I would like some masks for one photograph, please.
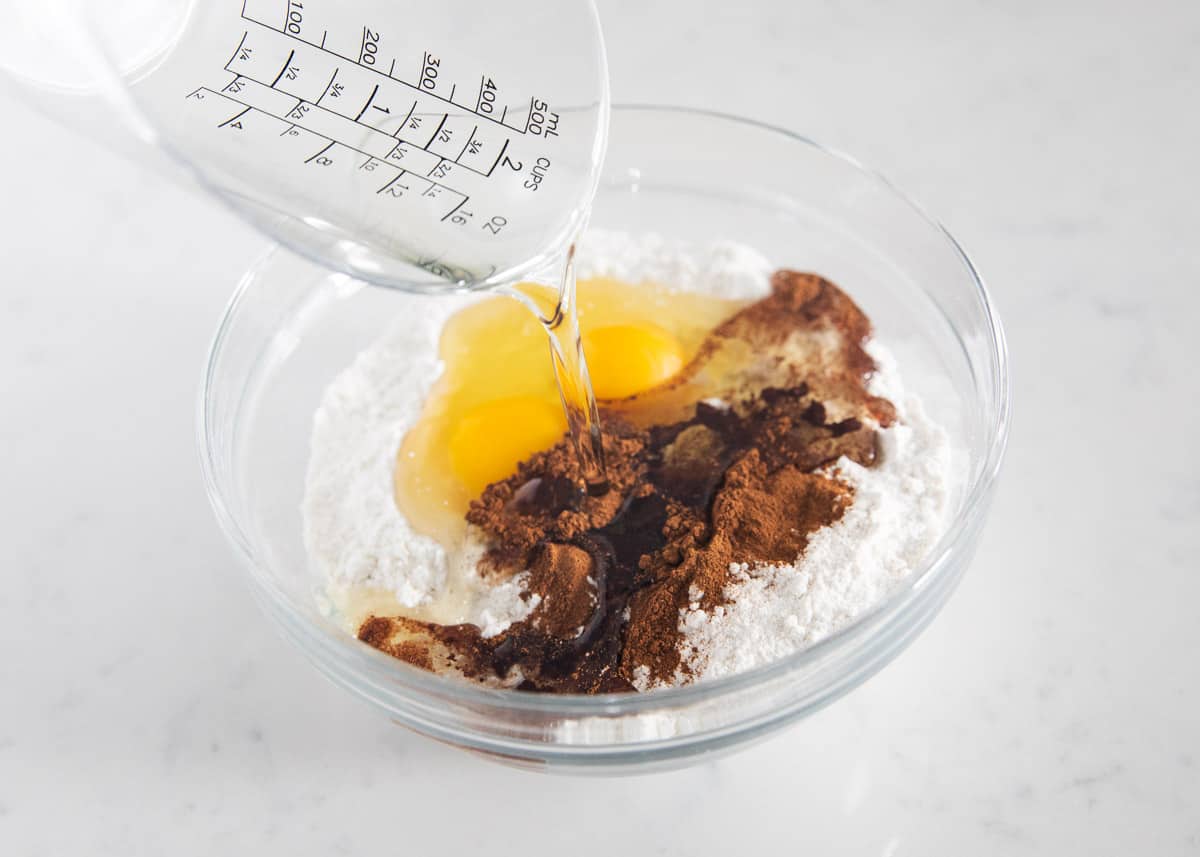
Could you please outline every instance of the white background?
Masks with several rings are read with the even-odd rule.
[[[979,557],[942,616],[895,664],[845,699],[761,746],[682,772],[626,780],[561,780],[499,768],[408,734],[325,682],[263,624],[203,497],[193,439],[194,395],[205,345],[229,292],[265,243],[210,201],[179,191],[6,102],[0,115],[0,236],[4,265],[0,304],[0,854],[343,854],[601,854],[834,853],[882,855],[1200,853],[1200,561],[1198,420],[1200,6],[1190,0],[1003,0],[711,2],[602,0],[616,100],[694,104],[776,122],[861,157],[925,204],[965,243],[991,284],[1011,339],[1017,411],[1007,468]]]

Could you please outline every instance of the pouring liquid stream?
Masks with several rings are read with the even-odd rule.
[[[555,376],[571,439],[581,470],[584,490],[591,496],[601,496],[609,490],[597,402],[588,372],[579,326],[574,258],[575,249],[573,244],[566,252],[556,296],[547,302],[548,292],[529,290],[518,287],[509,289],[508,293],[522,302],[536,315],[547,333]]]

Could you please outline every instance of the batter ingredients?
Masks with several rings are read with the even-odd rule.
[[[367,643],[422,667],[536,691],[607,692],[676,684],[746,669],[796,650],[838,629],[884,596],[919,563],[944,526],[948,489],[945,437],[899,389],[891,366],[878,367],[867,349],[867,318],[834,285],[810,275],[779,272],[769,296],[749,305],[744,298],[766,290],[765,263],[751,251],[726,245],[704,252],[626,236],[600,235],[581,250],[581,275],[617,272],[637,282],[637,270],[673,275],[684,290],[744,297],[741,301],[707,298],[606,282],[595,291],[588,357],[603,404],[611,492],[592,498],[577,490],[578,467],[544,390],[496,388],[523,376],[496,372],[474,387],[469,352],[483,330],[502,330],[490,343],[518,342],[500,304],[482,301],[448,322],[441,340],[446,369],[431,392],[430,376],[394,369],[391,382],[419,390],[421,421],[404,438],[389,525],[362,528],[375,546],[405,549],[352,566],[329,534],[354,542],[355,521],[327,507],[340,486],[345,510],[377,502],[386,445],[401,446],[395,428],[383,426],[391,408],[351,407],[371,386],[368,369],[384,369],[367,354],[334,385],[318,417],[306,513],[309,548],[325,572],[348,623]],[[355,467],[329,471],[337,452],[322,443],[340,437],[364,442]],[[547,377],[544,335],[531,318],[541,377]],[[657,316],[638,315],[638,297],[662,300]],[[676,299],[694,302],[690,313],[664,312]],[[357,415],[376,428],[334,428]],[[413,424],[411,410],[399,421],[401,434]],[[384,404],[401,403],[402,393],[390,390]],[[522,322],[529,313],[509,301]]]

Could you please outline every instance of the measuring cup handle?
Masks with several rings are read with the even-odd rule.
[[[153,133],[133,108],[119,78],[105,58],[89,26],[84,0],[0,0],[0,16],[6,24],[0,28],[0,88],[80,136],[82,144],[97,143],[147,164],[147,154],[153,151]],[[148,160],[149,165],[175,171],[164,156],[156,155]]]

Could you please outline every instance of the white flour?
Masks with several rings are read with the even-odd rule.
[[[436,357],[437,338],[446,320],[463,302],[397,298],[397,323],[332,382],[315,416],[303,514],[305,542],[310,556],[334,593],[370,590],[435,621],[474,622],[490,636],[527,615],[534,605],[520,600],[520,579],[496,586],[485,583],[473,569],[479,545],[474,539],[450,556],[438,543],[413,531],[393,500],[394,456],[442,367]],[[787,654],[833,632],[873,605],[911,571],[942,532],[948,500],[947,442],[943,432],[926,419],[918,401],[903,395],[887,353],[874,347],[880,368],[873,391],[889,397],[899,408],[904,424],[883,432],[883,462],[869,470],[842,459],[837,473],[856,488],[855,501],[840,522],[815,534],[796,565],[737,568],[738,579],[725,592],[731,603],[708,614],[696,609],[684,610],[685,662],[700,676],[718,676],[742,670]],[[609,276],[633,282],[646,281],[722,297],[754,298],[767,293],[771,264],[752,249],[725,241],[703,248],[646,236],[591,231],[580,244],[576,267],[580,277]]]
[[[837,477],[855,488],[854,502],[839,521],[812,534],[803,555],[793,565],[732,565],[735,582],[727,585],[723,596],[730,602],[707,613],[694,605],[683,613],[679,627],[684,636],[682,659],[696,677],[717,677],[744,671],[797,651],[841,629],[878,602],[910,574],[945,530],[950,497],[950,452],[946,434],[928,419],[918,399],[904,395],[889,354],[877,346],[869,348],[880,367],[870,391],[888,397],[897,407],[903,423],[881,432],[881,461],[869,469],[843,457],[834,468]]]
[[[583,278],[604,276],[629,282],[654,282],[664,287],[731,299],[757,298],[768,293],[770,276],[774,269],[769,261],[752,248],[733,242],[718,242],[702,247],[653,235],[632,235],[598,230],[586,233],[577,249],[577,276]]]
[[[444,585],[447,571],[446,552],[432,539],[416,534],[397,510],[393,497],[393,477],[396,454],[403,436],[416,420],[427,392],[441,370],[436,351],[439,330],[456,307],[433,300],[418,308],[419,297],[398,297],[397,313],[404,321],[364,352],[329,385],[315,414],[303,507],[304,535],[308,553],[321,572],[334,584],[389,590],[405,608],[423,604]]]

